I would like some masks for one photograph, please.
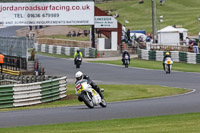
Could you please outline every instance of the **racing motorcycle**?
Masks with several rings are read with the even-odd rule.
[[[165,69],[166,73],[170,74],[171,72],[173,62],[171,58],[169,57],[166,58],[164,64],[165,62]]]
[[[91,87],[90,83],[89,85],[86,79],[83,79],[79,81],[75,84],[75,89],[77,96],[78,94],[78,99],[80,102],[84,102],[86,106],[88,106],[90,108],[94,108],[94,106],[101,105],[99,106],[106,107],[107,105],[107,104],[105,100],[106,99],[102,99],[97,91]],[[104,89],[100,89],[101,92],[104,92]]]
[[[76,64],[76,68],[80,68],[81,62],[82,64],[82,59],[80,55],[77,55],[75,61],[76,59],[75,66]]]
[[[125,55],[124,62],[125,68],[128,68],[129,63],[129,59],[128,55]]]

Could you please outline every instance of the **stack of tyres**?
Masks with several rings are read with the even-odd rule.
[[[164,57],[163,51],[156,51],[156,61],[163,61],[163,57]]]
[[[196,54],[196,62],[199,63],[200,63],[200,54]]]
[[[156,59],[156,51],[149,51],[149,60],[151,60],[155,61]]]
[[[171,51],[171,56],[174,62],[179,62],[179,51]]]
[[[183,52],[179,52],[179,58],[180,62],[187,62],[187,53]]]
[[[137,49],[138,58],[141,58],[141,49]]]
[[[196,53],[192,53],[188,52],[187,55],[187,63],[194,64],[196,64]]]

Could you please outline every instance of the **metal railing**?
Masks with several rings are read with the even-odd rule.
[[[152,50],[167,51],[179,51],[188,52],[188,47],[187,46],[183,46],[179,45],[180,46],[165,45],[158,45],[152,44],[154,45],[150,45],[150,49]]]

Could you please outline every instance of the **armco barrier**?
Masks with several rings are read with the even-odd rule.
[[[193,53],[187,52],[174,51],[170,51],[170,54],[174,62],[183,62],[192,64],[196,64],[200,63],[200,54]],[[163,61],[163,58],[166,52],[167,51],[155,51],[140,49],[137,50],[138,58],[139,58],[147,60],[150,60]]]
[[[97,57],[97,53],[95,48],[86,48],[72,47],[68,47],[53,45],[41,44],[35,43],[35,50],[39,52],[58,54],[64,54],[68,56],[73,56],[76,51],[79,50],[82,52],[83,56],[84,57],[95,58]]]
[[[64,97],[66,97],[66,93],[67,87],[66,89],[67,80],[66,82],[67,77],[62,77],[60,78],[54,79],[46,81],[32,83],[26,84],[20,84],[8,85],[4,85],[0,86],[0,108],[16,107],[32,105],[41,103],[48,102],[60,99]]]

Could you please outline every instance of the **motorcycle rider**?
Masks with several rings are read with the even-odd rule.
[[[82,59],[82,52],[79,50],[77,50],[74,54],[74,63],[76,66],[76,62],[77,56],[80,56]]]
[[[168,57],[172,58],[171,57],[169,52],[166,52],[164,57],[163,58],[163,68],[165,72],[165,63],[164,63],[167,57]]]
[[[122,55],[122,61],[124,66],[125,62],[125,57],[127,54],[129,62],[130,62],[130,55],[127,50],[125,50]]]
[[[75,84],[79,81],[83,79],[86,79],[88,84],[90,84],[92,87],[94,89],[98,92],[101,98],[104,99],[104,97],[100,90],[100,88],[90,79],[88,75],[84,75],[81,71],[77,71],[79,72],[76,72],[75,76],[76,80]]]

